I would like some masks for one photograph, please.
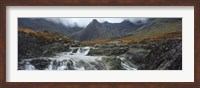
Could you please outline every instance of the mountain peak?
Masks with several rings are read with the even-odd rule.
[[[97,19],[93,19],[89,24],[89,25],[94,24],[100,24],[100,23]]]
[[[110,22],[106,21],[102,23],[107,24]]]
[[[131,24],[133,23],[128,20],[125,20],[120,23],[126,24],[130,24],[131,22]]]
[[[93,23],[99,23],[97,19],[93,19],[92,22]]]
[[[95,19],[94,19],[85,27],[92,27],[90,28],[94,27],[93,28],[97,27],[101,25],[102,24]]]
[[[100,24],[100,21],[99,23],[97,19],[93,19],[89,24],[90,25],[95,25]]]

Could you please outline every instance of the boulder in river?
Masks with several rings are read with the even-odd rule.
[[[75,70],[74,66],[73,65],[73,61],[72,60],[68,60],[67,63],[68,70]]]
[[[108,56],[106,57],[102,57],[102,62],[107,69],[110,70],[122,70],[123,68],[121,64],[121,59],[118,58],[114,56]]]
[[[49,64],[50,64],[50,60],[42,58],[40,59],[34,59],[30,62],[35,68],[39,70],[43,70],[47,68],[48,68]]]
[[[136,65],[140,65],[146,60],[146,56],[149,54],[150,50],[148,50],[140,48],[130,48],[127,52],[122,55],[119,55],[124,58],[125,58],[131,62],[132,63]]]

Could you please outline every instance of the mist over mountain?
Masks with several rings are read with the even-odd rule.
[[[60,33],[66,35],[70,35],[75,32],[82,30],[84,28],[77,26],[79,25],[67,26],[60,22],[58,22],[47,20],[43,18],[18,18],[18,26],[21,27],[27,28],[31,29],[35,31],[47,31]]]
[[[108,39],[115,39],[127,37],[141,37],[151,35],[155,35],[161,33],[174,31],[183,29],[181,27],[181,22],[182,22],[180,18],[134,18],[136,19],[130,18],[120,18],[122,19],[116,18],[110,18],[106,20],[105,22],[106,18],[99,18],[95,19],[91,18],[85,19],[87,18],[79,18],[81,19],[71,18],[44,18],[19,18],[18,21],[18,25],[19,27],[28,28],[35,31],[44,31],[55,32],[69,36],[76,40],[83,41],[103,40]],[[86,25],[85,27],[81,27],[78,25]]]
[[[18,18],[18,70],[182,70],[182,18]]]
[[[94,19],[98,20],[98,22],[102,23],[108,21],[106,22],[113,23],[120,23],[125,20],[128,20],[133,23],[147,23],[149,19],[150,18],[141,18],[137,17],[139,18],[43,18],[49,21],[51,21],[57,23],[62,23],[63,25],[70,26],[72,27],[77,25],[81,27],[85,27]]]
[[[129,21],[130,20],[125,20],[120,23],[110,23],[106,21],[102,23],[99,22],[95,19],[87,25],[86,28],[77,33],[71,36],[75,39],[82,41],[100,40],[104,39],[108,39],[119,38],[124,36],[128,33],[134,31],[138,28],[142,26],[144,24],[135,24]]]
[[[129,32],[133,31],[144,24],[145,24],[150,20],[147,18],[99,18],[95,19],[93,18],[82,18],[78,19],[76,18],[19,18],[18,21],[18,26],[20,27],[27,28],[31,29],[35,31],[47,31],[60,33],[68,36],[72,36],[75,39],[83,41],[86,40],[107,39],[116,38],[123,36],[128,32]]]

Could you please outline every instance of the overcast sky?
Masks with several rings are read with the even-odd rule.
[[[130,20],[131,22],[135,22],[139,20],[143,21],[141,22],[146,22],[148,18],[47,18],[45,19],[50,20],[58,23],[62,23],[67,26],[70,26],[68,25],[73,26],[75,25],[75,23],[79,26],[84,27],[88,25],[93,19],[97,19],[98,21],[102,23],[103,22],[107,21],[111,23],[119,23],[126,19],[126,20]]]

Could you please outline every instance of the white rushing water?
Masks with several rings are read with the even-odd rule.
[[[26,62],[25,66],[26,70],[36,70],[34,66],[29,63],[31,62]]]
[[[70,48],[73,49],[69,52],[66,52],[67,55],[73,55],[84,56],[88,54],[90,50],[90,47],[77,47],[79,48],[76,47],[74,48]],[[75,51],[77,49],[76,53],[73,53],[74,49]]]
[[[90,48],[91,47],[78,47],[77,51],[74,53],[73,54],[73,50],[75,50],[77,49],[72,49],[72,51],[68,52],[65,52],[61,53],[54,57],[51,57],[48,59],[52,60],[50,63],[49,67],[45,70],[80,70],[91,69],[95,70],[97,68],[93,68],[95,67],[90,63],[94,63],[98,64],[97,61],[101,59],[101,56],[87,56],[88,52],[89,54]],[[69,68],[70,67],[72,68]]]
[[[50,63],[48,67],[48,68],[44,69],[47,70],[106,70],[106,67],[102,65],[101,60],[101,58],[104,56],[87,56],[88,52],[89,54],[90,48],[91,47],[73,47],[71,51],[67,52],[60,53],[53,57],[48,57],[49,60],[50,58]],[[25,69],[28,70],[37,70],[34,66],[29,63],[31,62],[26,62]],[[136,70],[135,68],[131,67],[127,64],[124,62],[120,64],[126,69],[129,70]],[[74,51],[75,50],[77,51]]]

